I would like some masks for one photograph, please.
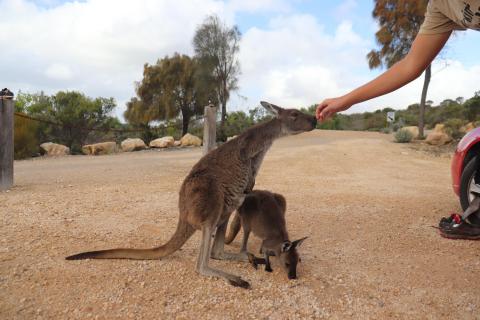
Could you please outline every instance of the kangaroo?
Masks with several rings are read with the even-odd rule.
[[[255,190],[246,196],[244,201],[237,211],[234,217],[228,234],[225,240],[226,245],[231,243],[240,230],[240,224],[244,231],[241,249],[240,251],[248,254],[250,261],[256,269],[257,264],[265,264],[265,271],[272,272],[269,257],[273,255],[277,256],[288,275],[288,279],[296,279],[296,268],[299,261],[299,257],[297,249],[307,237],[291,242],[288,235],[285,218],[286,206],[286,200],[282,195],[262,190]],[[247,252],[247,244],[250,232],[251,232],[262,240],[260,252],[264,254],[264,259],[259,259]]]
[[[294,109],[285,109],[266,102],[260,104],[275,116],[271,120],[251,127],[235,138],[211,151],[201,158],[193,167],[182,183],[179,194],[179,219],[176,231],[171,238],[163,245],[149,249],[115,249],[85,252],[66,257],[67,260],[90,259],[158,259],[169,255],[181,248],[197,229],[202,231],[202,237],[196,267],[197,272],[203,275],[223,278],[232,285],[248,289],[251,285],[240,277],[209,266],[209,258],[242,261],[248,261],[248,255],[244,253],[238,254],[224,252],[224,245],[225,233],[230,215],[235,210],[241,205],[245,197],[254,187],[255,179],[263,159],[275,139],[284,136],[296,134],[313,130],[316,125],[316,118]],[[211,246],[212,237],[215,231],[215,237]]]

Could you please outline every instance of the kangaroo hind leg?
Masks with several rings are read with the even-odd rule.
[[[211,240],[213,231],[213,227],[209,225],[204,225],[202,228],[202,237],[197,264],[197,271],[201,274],[206,276],[210,276],[223,278],[228,281],[231,285],[236,286],[247,289],[250,288],[250,284],[246,281],[239,277],[217,269],[212,268],[209,266],[209,262],[211,251]]]
[[[248,257],[246,252],[234,253],[226,252],[224,251],[225,239],[225,235],[228,223],[228,220],[218,226],[216,232],[212,249],[211,256],[213,259],[222,260],[248,261]]]

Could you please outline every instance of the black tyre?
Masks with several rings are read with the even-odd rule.
[[[474,179],[475,174],[477,169],[477,160],[476,162],[477,157],[474,157],[468,162],[464,169],[462,173],[460,185],[460,200],[463,211],[467,209],[470,203],[473,198],[471,191],[475,191],[480,192],[480,185],[476,185]]]

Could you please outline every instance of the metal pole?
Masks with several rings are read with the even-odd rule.
[[[211,104],[206,106],[204,110],[204,124],[203,145],[203,153],[205,154],[216,147],[216,108]]]
[[[14,105],[13,94],[7,89],[3,89],[0,93],[0,191],[7,190],[13,186],[13,178],[14,172],[13,168],[14,158],[14,127],[13,123]]]

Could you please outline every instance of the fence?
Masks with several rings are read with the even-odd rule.
[[[6,190],[12,187],[14,175],[14,168],[13,164],[14,156],[14,116],[52,125],[52,126],[73,128],[77,130],[121,133],[134,132],[144,132],[146,129],[129,129],[107,128],[90,128],[73,125],[67,125],[53,121],[32,116],[22,113],[14,112],[14,105],[13,94],[5,88],[0,93],[0,191]],[[204,110],[204,123],[203,150],[204,154],[215,148],[216,142],[216,108],[212,105],[207,105]],[[167,125],[155,128],[157,130],[164,130],[177,125]],[[192,119],[191,122],[198,120],[199,119]]]

